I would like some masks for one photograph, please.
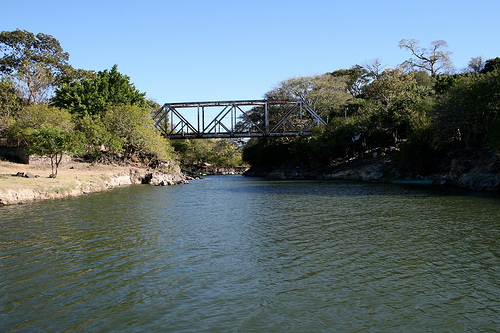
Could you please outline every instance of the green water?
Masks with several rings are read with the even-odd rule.
[[[134,186],[72,199],[48,201],[0,208],[1,280],[1,304],[0,332],[379,332],[490,332],[500,331],[500,198],[496,196],[380,184],[329,182],[273,182],[234,176],[220,176],[194,181],[189,185],[168,187]]]

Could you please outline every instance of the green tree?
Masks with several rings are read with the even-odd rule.
[[[54,105],[68,109],[71,113],[82,117],[86,115],[96,116],[102,116],[111,106],[118,105],[136,105],[140,107],[146,107],[151,103],[147,101],[144,93],[139,92],[131,82],[129,77],[118,72],[118,68],[116,64],[109,70],[99,71],[94,78],[85,78],[68,83],[62,84],[56,91],[53,100]]]
[[[353,97],[357,97],[362,94],[362,90],[365,85],[369,83],[371,78],[371,74],[368,70],[363,67],[359,65],[355,65],[349,69],[345,69],[337,70],[328,74],[334,77],[345,77],[346,88]]]
[[[84,148],[83,152],[85,156],[89,157],[94,160],[96,160],[102,156],[103,151],[107,151],[118,152],[123,150],[124,139],[119,137],[110,131],[108,129],[101,118],[97,116],[86,115],[76,119],[76,129],[82,133],[84,140]]]
[[[57,127],[68,132],[73,131],[74,127],[74,123],[72,117],[67,110],[54,107],[44,104],[32,104],[18,110],[15,117],[9,124],[5,131],[9,144],[14,146],[27,145],[31,134],[33,130],[37,130],[43,127]]]
[[[410,132],[426,122],[427,113],[430,109],[432,105],[432,87],[431,82],[419,77],[419,72],[404,73],[399,69],[394,70],[386,70],[365,89],[365,93],[366,103],[364,107],[364,112],[372,116],[372,126],[384,130],[388,129],[393,131],[396,139],[405,138]]]
[[[2,31],[0,34],[0,50],[4,54],[0,59],[0,74],[4,77],[10,77],[14,79],[21,94],[30,103],[45,102],[50,98],[53,90],[61,81],[65,73],[70,67],[68,64],[69,54],[64,52],[58,40],[51,36],[41,33],[35,35],[30,32],[20,29],[13,31]]]
[[[119,138],[123,140],[123,149],[127,158],[131,157],[136,152],[144,152],[153,156],[157,160],[168,160],[172,159],[173,148],[166,139],[161,136],[156,130],[148,108],[142,107],[135,105],[115,105],[108,110],[102,119],[105,126],[115,139]]]
[[[30,131],[28,138],[27,150],[29,154],[36,154],[42,156],[47,156],[50,158],[52,171],[51,177],[54,178],[57,176],[59,166],[65,153],[76,153],[81,150],[82,142],[81,138],[78,132],[69,132],[57,126],[44,126]]]
[[[222,139],[193,140],[187,139],[185,140],[174,140],[172,144],[179,155],[182,164],[189,166],[189,165],[207,163],[217,166],[225,166],[232,167],[242,165],[241,150],[233,141]]]
[[[500,70],[497,69],[483,74],[467,74],[456,77],[452,85],[444,93],[438,103],[436,109],[438,126],[442,142],[447,142],[457,140],[464,143],[467,149],[472,145],[481,144],[485,142],[485,137],[493,124],[496,124],[500,109]]]
[[[13,120],[16,115],[23,106],[22,100],[19,97],[15,88],[15,85],[10,81],[6,81],[0,80],[0,138],[6,134],[4,132],[9,125]]]
[[[481,72],[481,73],[485,74],[486,73],[491,72],[495,70],[500,70],[500,57],[498,57],[496,58],[487,60],[484,65],[484,67]]]
[[[450,56],[451,52],[447,50],[448,44],[443,40],[432,41],[430,49],[423,48],[419,46],[419,41],[412,39],[402,39],[399,43],[399,47],[410,51],[414,57],[407,60],[405,64],[413,68],[427,71],[431,77],[436,77],[439,73],[444,72],[446,73],[451,71],[453,67]]]
[[[349,91],[351,78],[347,75],[337,75],[325,74],[306,77],[301,77],[291,78],[280,82],[278,86],[264,95],[266,99],[279,100],[283,99],[287,100],[302,99],[317,113],[325,119],[329,117],[331,113],[340,112],[346,101],[352,97]],[[279,112],[273,112],[276,116],[280,117],[283,115]]]

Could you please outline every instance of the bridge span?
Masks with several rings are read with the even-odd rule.
[[[314,127],[327,125],[325,121],[309,106],[302,100],[242,100],[238,101],[188,102],[184,103],[166,103],[154,114],[153,118],[157,129],[165,136],[172,139],[207,138],[232,138],[304,136],[311,135]]]

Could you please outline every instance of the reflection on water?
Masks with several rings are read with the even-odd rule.
[[[229,176],[194,181],[188,186],[162,187],[134,186],[78,198],[0,208],[2,332],[56,331],[238,331],[308,332],[329,331],[496,331],[500,326],[500,203],[499,197],[378,184],[323,182],[275,182]]]

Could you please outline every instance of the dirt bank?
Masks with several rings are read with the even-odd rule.
[[[105,190],[120,186],[135,184],[170,185],[187,183],[186,178],[179,172],[165,173],[144,168],[93,164],[77,162],[67,164],[60,167],[57,178],[49,178],[52,169],[47,165],[29,165],[0,161],[0,205],[18,204],[38,200],[71,197]]]

